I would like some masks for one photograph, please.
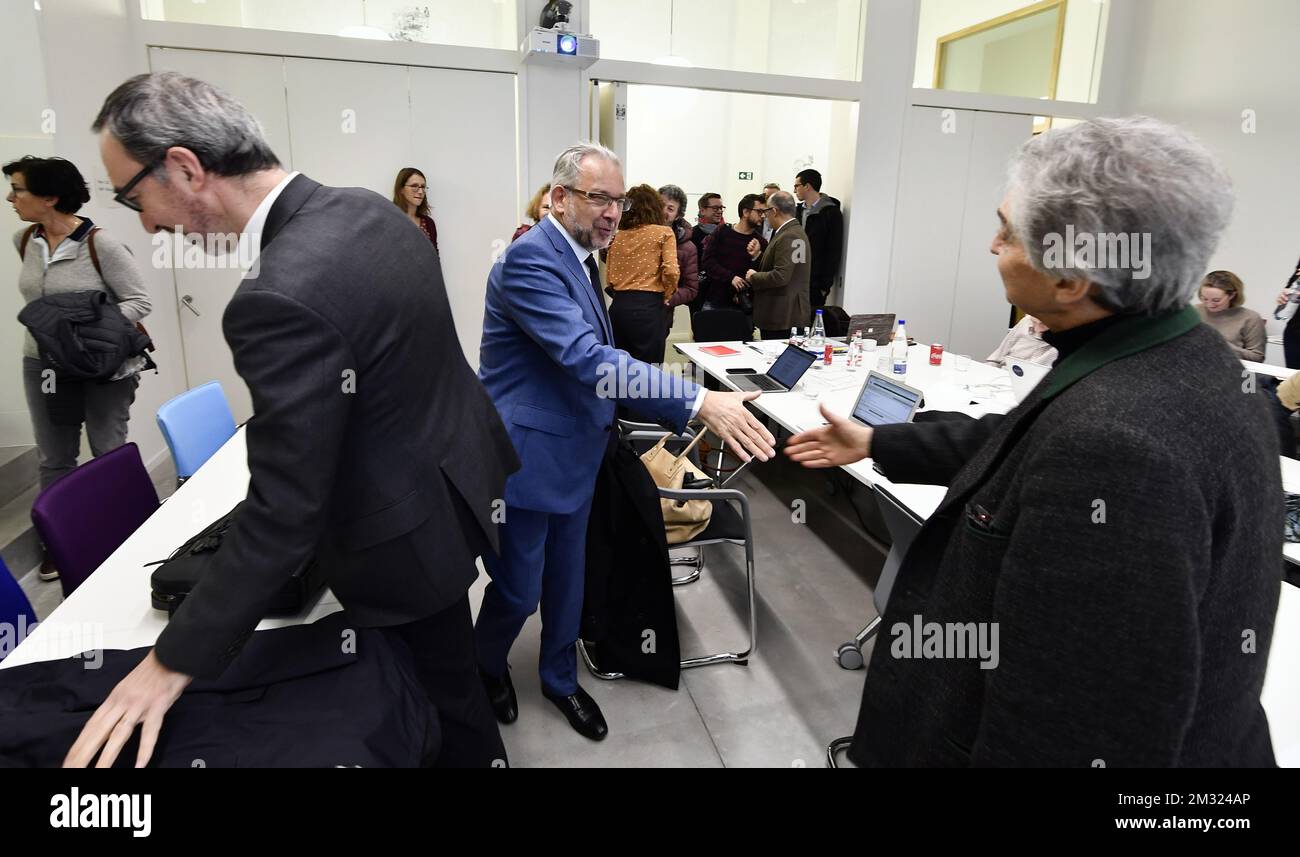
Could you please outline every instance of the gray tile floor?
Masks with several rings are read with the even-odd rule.
[[[823,765],[825,744],[852,731],[865,673],[845,671],[835,663],[832,653],[874,615],[870,594],[884,557],[836,520],[822,478],[782,460],[759,465],[761,472],[745,472],[732,483],[750,497],[756,537],[758,648],[746,667],[726,664],[685,671],[678,692],[629,681],[603,682],[579,667],[579,680],[602,707],[611,731],[605,741],[596,743],[579,736],[541,695],[536,669],[541,621],[535,615],[525,627],[511,655],[512,675],[520,700],[520,720],[501,729],[512,765],[520,767],[791,767]],[[744,643],[744,551],[724,544],[706,548],[706,571],[697,583],[675,589],[682,649],[685,656],[729,649]],[[789,503],[796,496],[807,500],[808,524],[793,523]],[[486,581],[481,579],[471,594],[476,605]]]

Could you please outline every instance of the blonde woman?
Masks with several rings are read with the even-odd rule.
[[[1207,274],[1203,280],[1199,291],[1200,303],[1197,308],[1203,322],[1214,328],[1222,335],[1239,358],[1257,362],[1264,361],[1266,342],[1265,320],[1257,313],[1243,306],[1244,300],[1244,286],[1240,278],[1232,272],[1220,270]]]

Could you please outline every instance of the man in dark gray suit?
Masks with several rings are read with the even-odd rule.
[[[772,238],[759,261],[759,269],[747,271],[746,279],[753,288],[754,321],[764,339],[784,339],[789,337],[790,328],[807,326],[811,317],[809,287],[811,267],[810,246],[807,235],[794,216],[796,207],[793,197],[787,192],[777,191],[768,200],[767,222],[774,228]]]
[[[250,483],[242,511],[207,575],[178,609],[147,659],[120,683],[86,726],[66,763],[85,766],[103,745],[100,765],[111,764],[138,723],[143,726],[137,763],[148,761],[165,713],[193,677],[215,677],[236,657],[284,579],[314,552],[334,593],[358,626],[391,628],[411,649],[419,676],[439,712],[443,743],[438,765],[490,765],[506,755],[477,672],[467,588],[477,579],[476,557],[497,547],[493,508],[518,460],[493,405],[462,354],[436,258],[428,240],[390,203],[368,190],[329,188],[281,168],[254,119],[242,106],[206,83],[170,73],[133,77],[110,95],[95,123],[104,163],[123,203],[137,212],[150,233],[181,227],[190,232],[239,235],[245,251],[261,254],[223,314],[223,331],[251,393],[255,412],[246,429]]]
[[[881,625],[889,636],[875,643],[850,756],[858,765],[1161,766],[1272,766],[1274,759],[1261,693],[1279,595],[1283,510],[1277,437],[1261,394],[1223,339],[1188,306],[1232,211],[1231,183],[1208,150],[1175,128],[1151,119],[1093,120],[1028,141],[1013,164],[993,250],[1008,300],[1047,325],[1046,340],[1060,352],[1055,367],[1011,413],[963,423],[943,422],[865,428],[823,409],[830,426],[794,436],[786,452],[808,466],[836,466],[870,456],[891,481],[949,485],[945,499],[917,535],[898,572]]]

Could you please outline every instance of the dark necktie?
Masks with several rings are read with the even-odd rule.
[[[609,323],[609,319],[604,297],[601,293],[599,271],[593,255],[588,256],[586,260],[585,265],[590,275],[591,285],[596,301],[598,307],[607,324]]]

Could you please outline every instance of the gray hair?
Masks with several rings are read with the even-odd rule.
[[[1183,308],[1191,301],[1233,208],[1232,182],[1209,149],[1182,130],[1147,116],[1122,119],[1099,119],[1048,132],[1027,142],[1011,163],[1008,185],[1008,219],[1033,268],[1051,276],[1087,280],[1099,288],[1098,302],[1121,314],[1155,314]],[[1077,260],[1067,237],[1065,263],[1049,249],[1061,245],[1061,236],[1093,236],[1098,250],[1092,259]],[[1146,258],[1132,264],[1129,241],[1137,241]],[[1102,244],[1110,248],[1103,258]]]
[[[205,82],[172,71],[135,76],[121,85],[108,96],[92,127],[95,134],[105,129],[142,165],[157,164],[171,147],[182,147],[192,151],[206,170],[221,176],[240,176],[276,167],[281,164],[266,141],[261,125],[243,105],[224,92]]]
[[[781,191],[777,191],[772,194],[767,201],[775,209],[782,215],[788,217],[793,217],[796,212],[796,204],[793,197],[789,192]]]
[[[621,163],[617,155],[609,149],[595,142],[582,142],[568,148],[561,153],[556,160],[551,181],[552,186],[572,187],[577,182],[581,172],[582,162],[589,157],[603,158],[621,169]]]
[[[683,189],[676,185],[670,184],[662,186],[658,189],[658,193],[667,201],[673,202],[677,203],[679,216],[684,215],[687,207],[687,197]]]

